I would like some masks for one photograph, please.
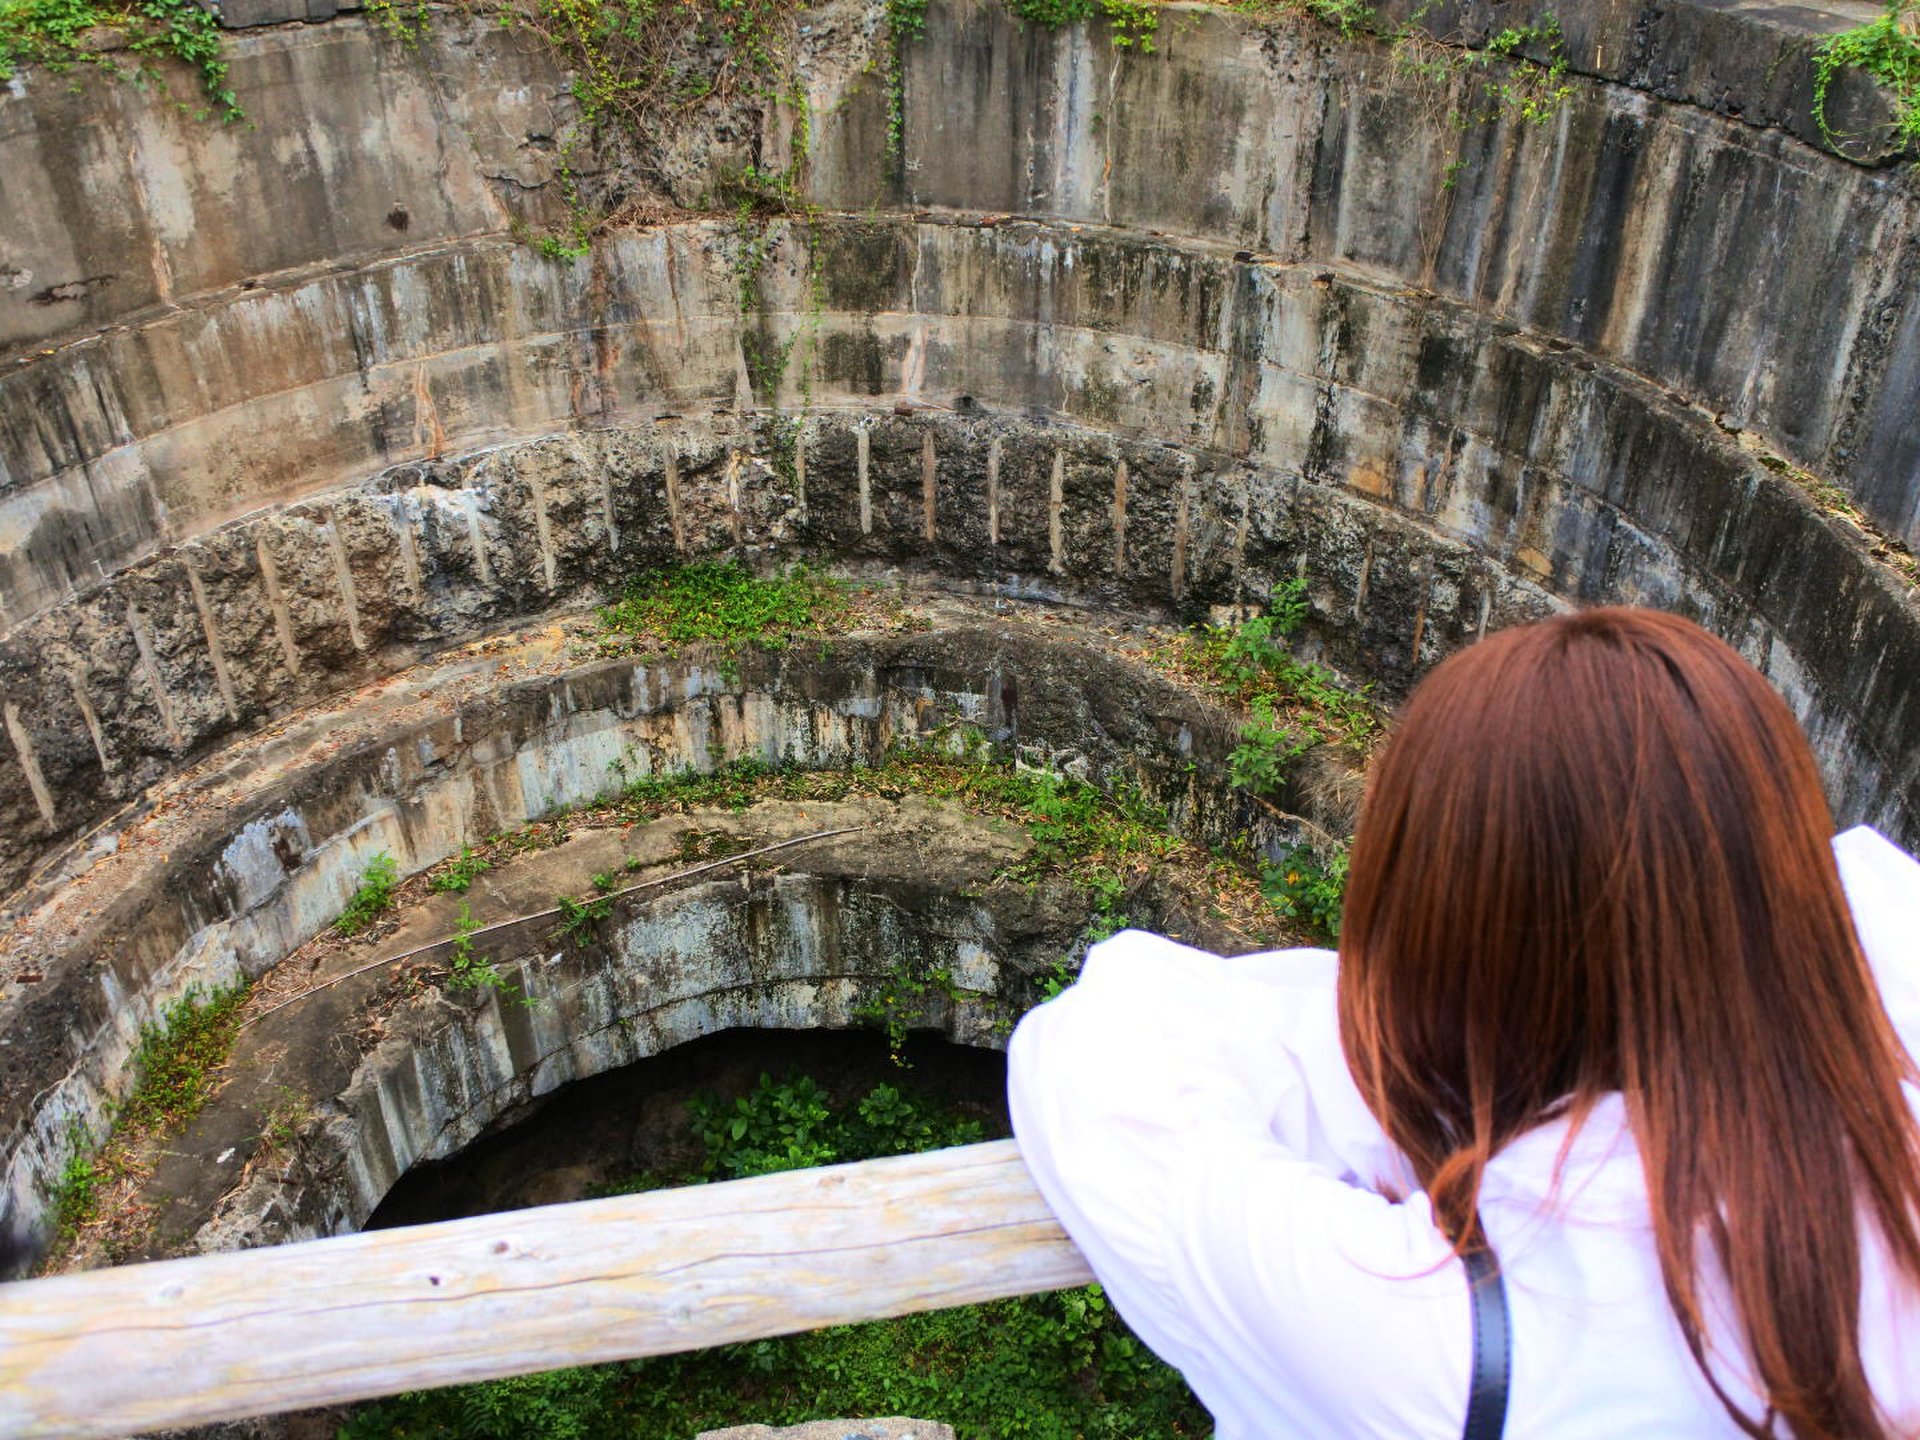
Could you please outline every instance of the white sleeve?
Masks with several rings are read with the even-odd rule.
[[[1869,827],[1858,826],[1834,838],[1833,848],[1861,944],[1876,977],[1887,1012],[1910,1053],[1920,1060],[1920,862]]]
[[[1010,1100],[1016,1136],[1035,1180],[1126,1318],[1149,1344],[1181,1369],[1228,1434],[1458,1436],[1469,1374],[1470,1318],[1464,1274],[1433,1226],[1423,1196],[1398,1205],[1342,1176],[1374,1168],[1392,1151],[1357,1101],[1332,1029],[1332,956],[1307,950],[1229,961],[1133,931],[1093,948],[1078,985],[1025,1017],[1010,1046]]]

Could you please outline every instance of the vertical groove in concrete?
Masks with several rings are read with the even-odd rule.
[[[136,605],[129,604],[126,614],[128,627],[135,642],[142,673],[153,695],[164,727],[170,739],[178,744],[181,738],[175,719],[172,698],[166,689],[150,631],[144,615]]]
[[[1411,636],[1408,660],[1411,665],[1418,665],[1432,587],[1428,565],[1423,558],[1415,564],[1415,577],[1419,587],[1419,599],[1417,604]]]
[[[729,449],[724,476],[726,501],[728,506],[730,525],[733,542],[736,547],[744,544],[744,522],[742,510],[742,475],[744,460],[742,452],[737,449]]]
[[[45,824],[50,831],[56,827],[56,814],[53,799],[40,768],[29,735],[20,719],[17,706],[11,701],[4,703],[4,717],[5,725],[31,792]]]
[[[426,459],[437,459],[444,453],[447,443],[447,435],[432,395],[425,363],[420,363],[415,369],[413,392],[415,403],[415,438]]]
[[[1177,491],[1170,565],[1170,584],[1172,597],[1176,602],[1183,598],[1186,589],[1190,515],[1195,479],[1189,468],[1183,471]]]
[[[989,546],[997,546],[1000,538],[999,515],[999,481],[1003,442],[997,435],[990,442],[987,460],[987,519]]]
[[[684,552],[686,548],[683,514],[680,495],[680,479],[677,455],[670,449],[665,458],[664,481],[669,519],[674,547],[679,552]]]
[[[1478,618],[1476,626],[1476,641],[1484,639],[1490,614],[1491,602],[1491,590],[1490,586],[1483,585],[1480,592],[1480,598]]]
[[[795,506],[798,519],[804,523],[808,517],[807,494],[807,433],[804,426],[798,426],[794,436],[794,464]]]
[[[425,597],[417,546],[414,537],[415,507],[409,498],[397,497],[398,501],[391,511],[404,581],[416,603]]]
[[[921,455],[921,478],[923,517],[923,537],[929,543],[934,543],[936,536],[937,481],[937,455],[933,434],[929,431],[923,435]]]
[[[237,721],[240,717],[232,682],[216,623],[203,581],[194,565],[187,563],[185,568],[196,610],[199,616],[219,691],[230,718]],[[75,676],[76,699],[81,700],[83,711],[91,717],[90,708],[82,698],[83,693]],[[100,748],[99,737],[96,732],[96,748]]]
[[[1370,536],[1367,544],[1358,573],[1352,616],[1356,623],[1362,622],[1368,591],[1371,567],[1374,561],[1374,542]]]
[[[1232,545],[1231,576],[1234,583],[1234,598],[1237,605],[1241,598],[1240,585],[1243,572],[1250,524],[1251,494],[1251,478],[1247,471],[1242,471],[1237,475],[1239,506]]]
[[[863,535],[869,535],[873,532],[870,479],[870,448],[869,433],[864,425],[856,428],[856,462],[859,518],[860,530]]]
[[[618,554],[620,547],[620,537],[615,512],[610,467],[602,467],[600,473],[600,494],[603,522],[607,534],[609,554]]]
[[[1049,569],[1055,574],[1064,573],[1064,451],[1055,449],[1051,467],[1048,512],[1049,546],[1050,550]]]
[[[1127,513],[1129,470],[1126,460],[1120,460],[1116,466],[1114,474],[1112,510],[1113,537],[1113,567],[1116,575],[1125,574],[1126,565]]]
[[[531,469],[527,477],[536,529],[537,540],[541,555],[546,589],[551,592],[557,589],[558,573],[557,560],[547,502],[547,492],[544,482]]]
[[[335,517],[329,514],[325,529],[337,583],[341,596],[351,642],[355,650],[364,651],[367,647],[361,624],[356,586],[352,574],[350,560]]]
[[[289,673],[298,674],[300,667],[300,656],[293,636],[290,617],[281,585],[277,565],[266,542],[266,537],[262,535],[256,539],[255,552],[270,610],[273,616],[277,635]]]
[[[79,709],[104,773],[111,774],[113,768],[110,761],[101,724],[89,697],[81,674],[75,670],[68,672],[69,683],[76,705]]]
[[[471,490],[461,491],[462,509],[469,541],[474,557],[477,580],[483,585],[491,584],[492,574],[484,530],[479,510],[479,497]]]

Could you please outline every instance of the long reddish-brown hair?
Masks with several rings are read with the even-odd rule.
[[[1415,691],[1374,772],[1353,848],[1340,944],[1339,1018],[1346,1057],[1369,1106],[1419,1175],[1441,1227],[1458,1248],[1480,1245],[1476,1202],[1486,1164],[1512,1138],[1560,1114],[1579,1124],[1608,1092],[1621,1092],[1642,1156],[1665,1291],[1691,1353],[1742,1430],[1763,1437],[1784,1420],[1797,1440],[1884,1440],[1887,1423],[1870,1392],[1858,1340],[1862,1214],[1880,1226],[1897,1270],[1920,1286],[1920,1136],[1899,1087],[1915,1071],[1888,1019],[1856,936],[1830,847],[1832,825],[1810,750],[1785,704],[1734,650],[1688,621],[1652,611],[1602,608],[1496,634],[1445,661]],[[1724,1267],[1768,1416],[1745,1415],[1710,1367],[1695,1244],[1704,1234]]]

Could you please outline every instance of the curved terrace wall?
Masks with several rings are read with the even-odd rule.
[[[365,855],[386,845],[418,869],[477,828],[592,793],[605,778],[601,741],[712,698],[691,680],[672,706],[638,694],[640,670],[478,679],[339,755],[322,742],[329,705],[368,704],[402,667],[515,626],[576,612],[643,566],[706,553],[905,573],[951,590],[1190,619],[1263,600],[1288,576],[1309,578],[1308,648],[1392,696],[1453,647],[1560,605],[1624,600],[1688,612],[1740,645],[1787,695],[1815,738],[1839,814],[1920,843],[1920,626],[1902,543],[1920,542],[1920,190],[1899,156],[1826,154],[1808,120],[1809,38],[1873,12],[1558,6],[1575,74],[1549,120],[1454,123],[1446,85],[1408,75],[1381,44],[1175,5],[1150,55],[1117,52],[1101,28],[1029,29],[986,0],[939,3],[903,52],[899,152],[891,149],[881,10],[833,0],[801,44],[808,123],[790,106],[715,129],[680,157],[675,195],[691,206],[733,165],[798,166],[804,209],[773,223],[674,212],[556,262],[521,237],[566,215],[553,154],[574,110],[549,56],[493,29],[441,14],[414,51],[352,17],[232,36],[233,82],[252,124],[211,127],[132,87],[15,80],[0,102],[0,889],[0,920],[65,911],[75,922],[4,1002],[9,1237],[24,1245],[75,1117],[112,1095],[138,1026],[188,983],[266,967],[329,918]],[[186,771],[230,780],[309,730],[297,825],[287,778],[239,803],[116,901],[96,887],[129,865],[130,821]],[[904,679],[782,671],[778,729],[812,759],[925,727]],[[934,712],[1004,705],[977,655]],[[1849,82],[1835,98],[1843,125],[1867,126],[1879,101]],[[1495,15],[1470,6],[1428,19],[1484,37]],[[1099,720],[1066,706],[1042,728],[1052,744]]]

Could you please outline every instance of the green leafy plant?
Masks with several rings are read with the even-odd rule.
[[[334,929],[342,935],[351,936],[364,932],[378,917],[392,910],[398,882],[397,866],[391,855],[381,852],[373,856],[362,872],[360,881],[334,925]]]
[[[1288,768],[1301,754],[1323,741],[1315,730],[1288,725],[1276,717],[1274,698],[1268,695],[1259,695],[1253,700],[1251,717],[1240,726],[1238,745],[1229,753],[1227,769],[1231,783],[1257,795],[1275,794],[1284,782]]]
[[[872,997],[854,1006],[853,1013],[856,1018],[880,1025],[886,1033],[890,1057],[896,1066],[909,1068],[904,1053],[912,1021],[923,1016],[927,998],[937,993],[951,1000],[960,999],[962,993],[954,981],[950,970],[941,966],[921,967],[903,956],[894,966]]]
[[[213,1091],[217,1072],[226,1060],[239,1029],[241,1009],[249,987],[241,984],[209,992],[191,991],[166,1009],[158,1023],[144,1027],[132,1061],[139,1079],[120,1109],[117,1127],[174,1134],[197,1114]]]
[[[288,1085],[282,1084],[275,1087],[275,1098],[262,1118],[258,1140],[265,1151],[278,1151],[290,1146],[313,1115],[313,1105],[299,1091]]]
[[[1134,48],[1144,53],[1153,53],[1159,24],[1158,10],[1155,6],[1135,0],[1006,0],[1008,9],[1024,20],[1051,28],[1103,17],[1109,21],[1112,43],[1119,48]]]
[[[78,1230],[95,1218],[99,1204],[99,1191],[104,1178],[97,1159],[90,1151],[90,1139],[84,1126],[75,1120],[68,1126],[68,1140],[72,1151],[53,1187],[50,1202],[56,1232],[62,1242],[70,1241]]]
[[[1262,892],[1279,913],[1302,921],[1329,941],[1338,939],[1350,855],[1345,845],[1316,847],[1297,845],[1286,851],[1277,862],[1262,863]]]
[[[458,856],[448,862],[429,882],[433,892],[465,894],[478,876],[491,868],[488,860],[468,846],[463,846]]]
[[[1054,999],[1071,987],[1077,979],[1080,971],[1080,961],[1078,957],[1070,955],[1058,959],[1045,971],[1035,978],[1040,998],[1043,1003]]]
[[[476,953],[472,935],[483,927],[472,915],[470,906],[463,902],[455,927],[455,935],[449,954],[448,988],[456,991],[480,988],[498,989],[505,983],[492,962]]]
[[[202,113],[232,122],[244,118],[229,81],[218,22],[210,11],[191,0],[0,0],[0,82],[11,78],[20,66],[35,66],[59,75],[83,64],[140,80],[163,79],[153,62],[163,57],[179,61],[195,71],[208,108]],[[108,31],[121,32],[126,42],[123,50],[101,49],[93,42]],[[132,66],[119,58],[132,56]]]
[[[741,650],[750,644],[771,650],[785,649],[796,636],[818,633],[841,621],[849,609],[844,586],[801,567],[761,578],[735,562],[700,562],[643,572],[628,583],[620,599],[600,609],[598,616],[604,634],[681,645],[706,641],[719,646],[725,667],[732,669]]]
[[[1814,51],[1813,115],[1824,139],[1837,150],[1844,150],[1844,141],[1855,137],[1840,134],[1831,127],[1827,111],[1834,77],[1847,68],[1866,73],[1889,94],[1895,108],[1891,125],[1895,139],[1905,147],[1920,145],[1920,0],[1888,0],[1883,14],[1829,38]]]
[[[611,915],[614,903],[610,898],[602,897],[582,901],[564,895],[555,898],[556,907],[560,912],[560,918],[555,927],[555,934],[560,938],[582,943],[591,937],[594,927]]]

